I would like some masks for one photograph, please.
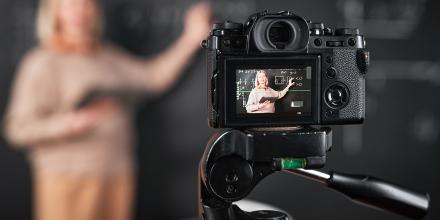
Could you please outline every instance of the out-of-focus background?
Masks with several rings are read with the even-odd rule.
[[[440,44],[440,30],[438,26],[440,2],[433,0],[342,0],[335,1],[317,0],[300,1],[261,0],[216,0],[213,4],[216,21],[229,20],[243,22],[249,14],[266,9],[273,11],[290,9],[309,19],[337,27],[347,26],[360,28],[367,38],[367,46],[372,55],[371,68],[367,76],[367,118],[364,125],[335,126],[333,149],[328,155],[328,162],[325,169],[373,175],[431,194],[432,206],[426,219],[440,219],[440,171]],[[208,129],[206,121],[206,60],[201,52],[184,77],[173,90],[159,99],[143,104],[136,120],[139,137],[138,151],[139,171],[136,213],[136,219],[182,219],[197,216],[197,166],[204,147],[213,129]],[[119,44],[136,54],[147,57],[157,53],[165,48],[180,34],[184,10],[193,2],[174,0],[104,0],[106,20],[106,38]],[[250,198],[277,206],[289,212],[297,219],[403,219],[395,215],[381,212],[356,205],[340,195],[310,181],[280,173],[266,179],[251,193]],[[0,116],[3,116],[16,66],[26,51],[35,45],[34,34],[34,21],[37,0],[1,0],[0,8]],[[14,151],[0,137],[0,219],[32,219],[31,174],[24,154]]]

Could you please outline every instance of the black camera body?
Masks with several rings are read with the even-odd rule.
[[[201,44],[207,49],[208,71],[208,120],[211,127],[219,128],[244,127],[275,127],[303,125],[342,124],[351,124],[362,123],[365,115],[365,77],[369,64],[369,53],[365,48],[365,40],[358,29],[348,28],[333,29],[326,27],[321,23],[313,23],[302,18],[289,11],[285,11],[277,13],[270,13],[266,11],[251,15],[245,24],[230,22],[218,23],[214,25],[209,37]]]

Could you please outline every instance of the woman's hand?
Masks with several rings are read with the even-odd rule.
[[[91,131],[110,117],[112,117],[117,111],[121,111],[120,106],[111,99],[109,98],[103,98],[92,103],[70,114],[67,118],[67,127],[64,131],[64,136],[69,137],[74,137]]]
[[[179,38],[170,46],[164,51],[159,54],[155,57],[144,62],[140,62],[135,59],[128,60],[132,65],[127,65],[127,72],[129,72],[134,83],[143,87],[156,95],[158,95],[164,92],[172,86],[184,72],[184,68],[189,64],[197,51],[201,48],[200,44],[208,35],[211,28],[211,12],[210,5],[205,1],[203,2],[199,2],[190,7],[186,12],[183,19],[183,31]]]
[[[295,83],[293,79],[291,78],[289,81],[289,83],[287,87],[288,88],[289,88],[295,85]]]
[[[264,101],[266,102],[260,103],[258,105],[258,109],[261,109],[265,107],[270,104],[270,101],[268,100]]]
[[[294,80],[291,78],[289,81],[287,86],[281,91],[279,93],[278,99],[280,99],[284,97],[287,93],[288,92],[290,87],[294,86],[295,84]]]
[[[189,43],[198,47],[200,45],[201,41],[205,39],[208,35],[212,27],[212,14],[210,6],[208,2],[204,1],[200,1],[188,9],[185,14],[184,21],[184,26],[183,37],[189,41]]]

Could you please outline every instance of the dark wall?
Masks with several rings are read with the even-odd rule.
[[[439,102],[440,74],[439,44],[434,42],[440,37],[438,26],[440,3],[434,0],[340,0],[336,1],[314,0],[304,1],[224,0],[214,2],[216,18],[243,21],[251,12],[266,9],[274,11],[291,8],[300,15],[338,27],[345,25],[359,27],[367,38],[367,46],[372,56],[371,69],[367,76],[367,119],[363,125],[334,127],[334,141],[325,170],[333,170],[374,175],[431,194],[432,207],[426,219],[440,219],[440,205],[437,199],[440,195],[440,173],[436,167],[440,167],[440,106]],[[138,154],[139,162],[139,175],[137,201],[137,219],[182,219],[196,215],[197,165],[206,142],[213,130],[206,127],[206,63],[201,52],[176,87],[160,99],[146,103],[141,107],[136,122],[139,135]],[[121,0],[105,0],[107,31],[106,38],[122,45],[140,56],[150,56],[162,50],[177,37],[181,30],[181,17],[192,1],[165,0],[157,1]],[[402,219],[397,216],[362,207],[352,203],[343,197],[315,183],[283,174],[277,174],[265,179],[249,197],[278,206],[290,212],[298,219]],[[2,0],[0,4],[0,104],[0,116],[4,111],[12,79],[18,62],[27,50],[35,45],[33,34],[36,0]],[[0,140],[0,219],[31,219],[31,179],[29,169],[24,155],[11,149],[4,141]]]

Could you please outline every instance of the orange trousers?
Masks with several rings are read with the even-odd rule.
[[[36,174],[34,177],[34,219],[39,220],[128,220],[132,218],[132,214],[134,190],[134,175],[106,176],[106,177],[57,174]]]

